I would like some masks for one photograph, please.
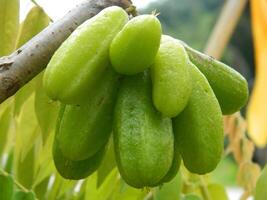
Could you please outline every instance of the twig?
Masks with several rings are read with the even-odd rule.
[[[226,2],[221,13],[219,18],[210,36],[205,49],[205,53],[217,59],[218,59],[222,56],[223,52],[229,41],[243,11],[247,2],[247,0],[226,0]]]
[[[125,9],[132,5],[130,0],[86,0],[78,5],[66,14],[63,18],[49,26],[20,48],[10,55],[5,57],[0,58],[0,103],[17,92],[20,88],[34,77],[45,68],[53,54],[60,45],[75,29],[78,26],[86,20],[92,17],[106,7],[114,5],[122,7]]]

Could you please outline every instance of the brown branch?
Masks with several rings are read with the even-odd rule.
[[[105,8],[114,5],[122,7],[125,9],[131,6],[131,0],[85,0],[84,2],[78,5],[67,13],[63,18],[52,24],[20,48],[10,55],[5,57],[0,58],[0,104],[6,99],[14,94],[24,85],[45,68],[53,54],[60,45],[76,28],[78,26],[86,20],[92,17]]]

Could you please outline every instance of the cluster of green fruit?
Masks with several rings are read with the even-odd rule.
[[[53,149],[54,163],[59,173],[64,177],[70,179],[81,179],[86,177],[97,170],[105,153],[105,147],[112,131],[114,141],[115,153],[118,169],[123,179],[130,185],[137,188],[156,186],[169,181],[174,177],[179,169],[181,157],[186,168],[193,173],[204,174],[213,170],[220,160],[223,150],[223,114],[229,114],[237,111],[246,103],[248,95],[247,82],[241,75],[226,65],[203,54],[191,48],[182,42],[169,36],[162,35],[160,21],[153,15],[143,15],[135,17],[128,21],[129,17],[122,8],[113,6],[105,9],[76,29],[55,53],[47,67],[44,76],[44,86],[49,97],[62,103],[57,125]]]

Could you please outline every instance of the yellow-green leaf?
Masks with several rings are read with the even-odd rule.
[[[50,21],[50,19],[49,17],[42,8],[38,6],[34,6],[29,12],[26,17],[26,18],[21,25],[17,44],[17,48],[18,48],[24,44],[41,31],[46,27],[47,27]]]
[[[112,137],[109,142],[107,151],[101,164],[97,171],[97,187],[101,186],[105,179],[114,168],[115,168],[116,164],[114,151],[114,147]]]
[[[12,108],[10,104],[6,104],[6,106],[4,107],[0,106],[2,107],[0,108],[5,110],[0,115],[0,158],[2,154],[7,142],[7,138],[10,125],[10,121],[12,117]]]
[[[154,194],[154,199],[157,200],[179,200],[181,199],[181,195],[182,183],[181,176],[180,172],[179,172],[172,181],[169,182],[162,185],[161,187],[157,188]]]
[[[254,197],[255,197],[255,200],[266,200],[267,194],[267,165],[266,165],[263,170],[260,176],[257,181]]]
[[[45,92],[42,84],[42,78],[44,73],[40,74],[41,78],[40,77],[41,81],[38,82],[36,91],[35,96],[35,111],[37,118],[39,124],[41,129],[43,142],[45,143],[46,140],[50,133],[55,129],[59,108],[59,102],[53,101],[47,96]]]
[[[210,195],[213,200],[228,200],[228,197],[225,189],[223,185],[213,183],[208,185],[208,190]]]
[[[31,189],[33,183],[35,170],[35,150],[33,145],[31,149],[23,159],[18,158],[18,162],[16,172],[15,171],[16,180],[18,180],[20,184],[21,184],[28,189]]]
[[[13,178],[10,176],[6,174],[3,174],[0,170],[0,199],[3,200],[10,200],[12,199],[13,189]]]
[[[19,0],[0,0],[0,51],[0,56],[4,56],[10,54],[15,48],[16,41],[19,27]]]

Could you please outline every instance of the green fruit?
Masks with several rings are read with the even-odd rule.
[[[231,114],[241,109],[247,102],[249,93],[248,90],[248,86],[247,82],[243,76],[236,71],[230,67],[219,61],[211,57],[201,53],[193,49],[186,45],[185,44],[185,48],[188,54],[190,59],[199,69],[206,77],[208,79],[209,83],[213,90],[218,100],[223,114]]]
[[[103,75],[101,80],[98,85],[95,89],[90,91],[87,98],[87,102],[83,104],[79,105],[66,105],[64,111],[63,115],[59,123],[59,127],[57,137],[59,147],[63,155],[67,158],[74,161],[84,160],[90,157],[100,150],[107,142],[109,138],[110,134],[112,130],[112,125],[113,111],[118,85],[118,76],[111,67],[108,67]]]
[[[176,117],[173,121],[174,131],[177,143],[186,168],[193,173],[204,174],[214,170],[221,158],[223,150],[223,122],[222,115],[219,104],[208,82],[203,74],[192,64],[190,68],[193,86],[192,93],[188,103],[186,107],[181,114]]]
[[[256,186],[255,192],[254,194],[255,200],[266,200],[267,194],[267,165],[266,165],[261,173],[261,174],[257,181]]]
[[[35,200],[36,198],[33,192],[29,191],[30,192],[26,192],[19,190],[20,191],[16,191],[13,196],[12,200]]]
[[[151,73],[153,85],[153,102],[158,111],[159,111],[165,116],[170,117],[174,117],[178,115],[185,107],[187,103],[190,96],[192,87],[190,74],[189,73],[189,59],[187,54],[183,46],[175,39],[168,36],[163,36],[161,45],[155,60],[154,64],[151,69]]]
[[[59,100],[64,103],[73,104],[79,103],[85,99],[89,90],[94,90],[104,72],[105,67],[109,66],[109,47],[112,40],[115,36],[122,28],[128,20],[128,15],[122,8],[114,6],[102,10],[99,14],[85,22],[74,31],[71,35],[59,48],[55,53],[47,67],[44,76],[44,87],[49,97],[55,100]]]
[[[122,81],[119,92],[115,109],[114,124],[114,143],[117,165],[123,179],[131,186],[138,188],[157,185],[162,178],[166,175],[172,163],[173,159],[174,139],[172,129],[171,119],[163,117],[153,106],[151,94],[151,81],[148,73],[146,72],[133,76],[125,77]]]
[[[53,146],[53,158],[55,166],[57,170],[61,176],[67,179],[77,180],[85,178],[97,170],[97,169],[101,163],[102,160],[105,152],[105,148],[100,149],[96,154],[91,157],[84,160],[78,161],[73,161],[66,158],[62,153],[59,147],[57,139],[58,130],[58,126],[57,128]],[[64,107],[60,109],[59,118],[61,118],[63,114],[64,108]]]
[[[129,21],[113,40],[110,47],[110,58],[113,66],[115,70],[119,73],[127,75],[132,75],[141,72],[150,67],[150,66],[154,61],[157,52],[160,44],[161,34],[161,25],[158,19],[153,15],[141,15],[136,17],[135,17]]]
[[[0,170],[0,199],[3,200],[10,200],[12,199],[13,189],[13,178],[11,176],[3,174]]]
[[[167,173],[160,182],[162,183],[166,183],[171,181],[177,174],[179,170],[181,162],[181,158],[178,146],[177,147],[176,141],[174,147],[174,152],[172,164],[168,172]]]

